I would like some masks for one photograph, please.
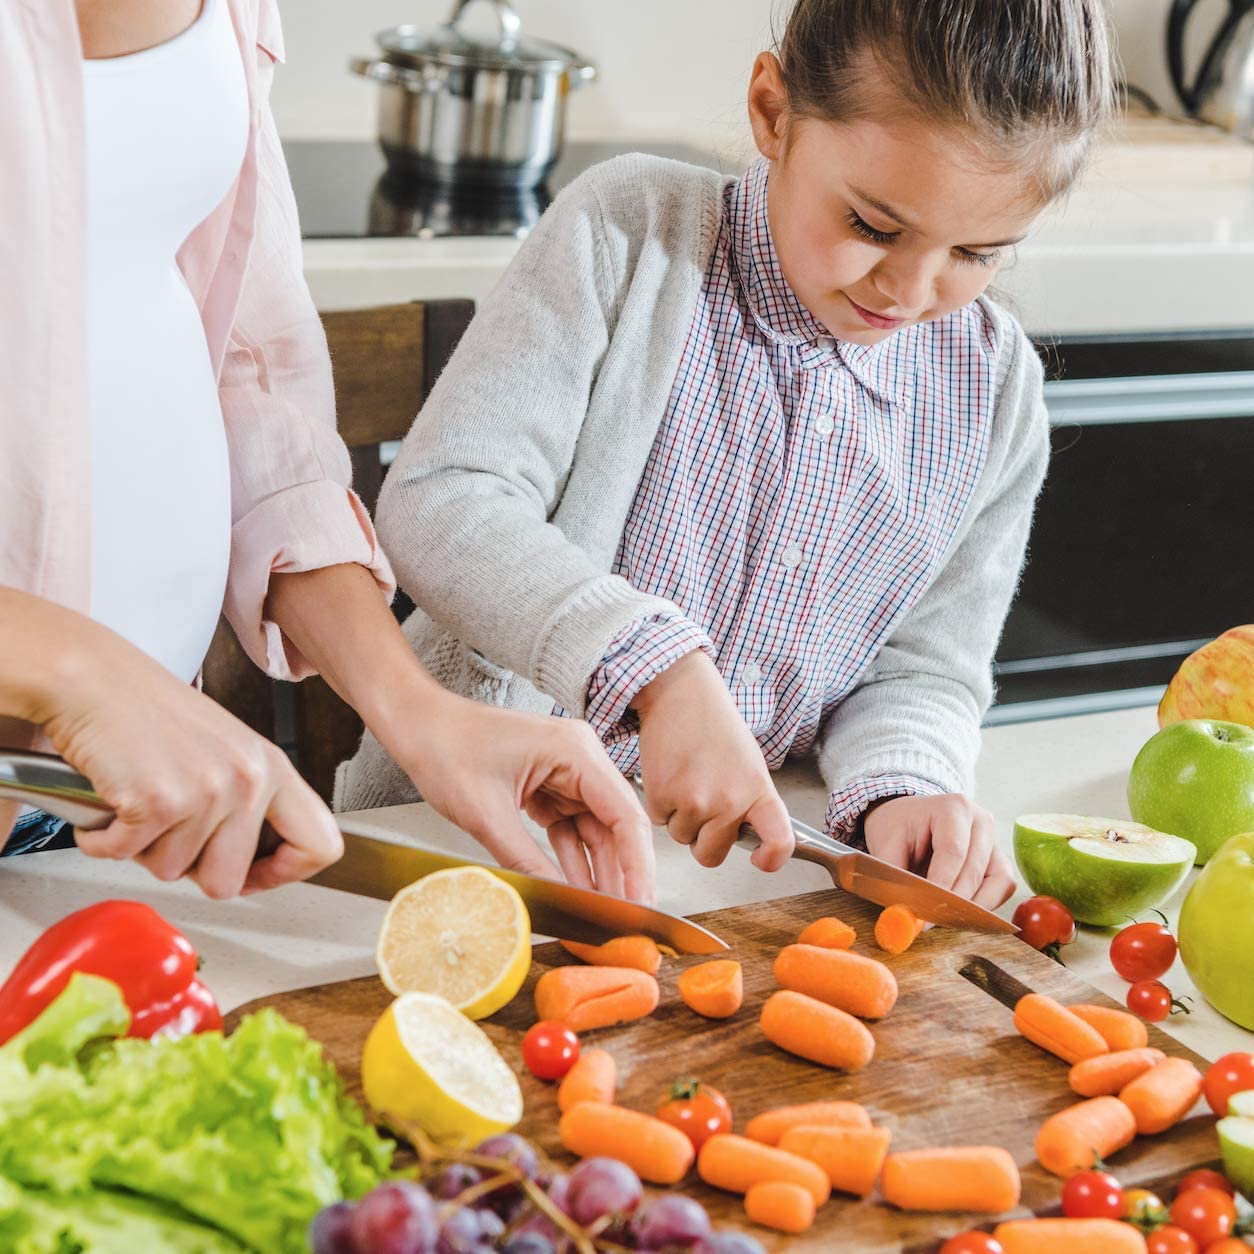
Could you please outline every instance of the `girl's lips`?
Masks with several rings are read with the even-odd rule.
[[[892,329],[902,325],[903,319],[885,317],[861,306],[846,295],[846,299],[857,313],[867,324],[876,329]]]

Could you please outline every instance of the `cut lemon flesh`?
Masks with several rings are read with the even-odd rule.
[[[460,867],[434,873],[404,888],[390,903],[378,939],[376,958],[381,980],[394,996],[413,991],[440,995],[472,1020],[488,1017],[515,997],[526,977],[531,961],[531,924],[525,905],[515,889],[482,867]]]
[[[441,1141],[473,1144],[516,1125],[523,1113],[523,1097],[516,1077],[485,1033],[446,1000],[427,993],[406,993],[394,1001],[369,1032],[362,1054],[361,1073],[365,1098],[377,1112],[419,1124],[429,1135]]]

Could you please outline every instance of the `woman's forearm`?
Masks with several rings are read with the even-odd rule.
[[[85,616],[46,599],[0,585],[0,716],[43,726],[57,709],[58,694],[65,691],[66,685],[84,683],[89,675],[83,664],[92,656],[92,637],[106,630]]]

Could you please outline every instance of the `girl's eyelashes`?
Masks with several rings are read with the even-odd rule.
[[[955,251],[961,264],[972,265],[983,267],[993,267],[1000,259],[1000,252],[981,253],[968,249],[959,247]]]
[[[850,209],[847,218],[848,224],[855,234],[867,240],[880,245],[889,245],[897,239],[901,232],[887,232],[879,230],[868,223],[854,210]],[[1000,252],[982,253],[957,246],[953,251],[961,264],[992,268],[1000,259]]]

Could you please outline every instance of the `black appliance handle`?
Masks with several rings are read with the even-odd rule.
[[[1184,35],[1187,22],[1196,4],[1196,0],[1173,0],[1168,15],[1166,35],[1166,47],[1168,66],[1172,82],[1177,95],[1187,111],[1191,114],[1195,112],[1195,100],[1193,90],[1185,80],[1184,61]]]
[[[1173,85],[1182,103],[1191,114],[1196,114],[1209,87],[1218,77],[1222,60],[1226,54],[1240,24],[1245,15],[1254,8],[1254,0],[1230,0],[1229,10],[1205,53],[1192,85],[1186,83],[1184,67],[1184,37],[1186,24],[1196,4],[1196,0],[1172,0],[1167,27],[1167,59]]]

